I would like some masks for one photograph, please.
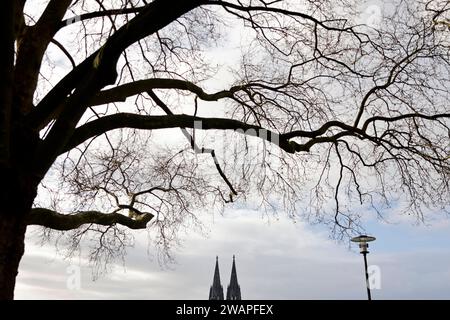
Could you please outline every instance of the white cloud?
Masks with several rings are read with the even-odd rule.
[[[176,254],[177,263],[169,268],[161,268],[158,262],[147,257],[146,240],[144,233],[138,234],[136,247],[129,251],[125,266],[116,265],[113,272],[95,281],[91,281],[91,273],[88,267],[81,267],[81,290],[67,290],[66,282],[69,276],[66,272],[69,262],[54,258],[51,248],[39,248],[28,241],[26,253],[22,261],[16,289],[16,298],[21,299],[207,299],[213,276],[215,256],[219,255],[221,281],[225,290],[230,278],[232,255],[236,255],[238,277],[244,299],[365,299],[363,261],[356,249],[348,250],[346,244],[338,244],[328,239],[327,234],[311,230],[309,226],[283,219],[267,223],[254,212],[242,210],[238,212],[229,213],[224,217],[216,216],[208,238],[193,234],[187,236],[183,247]],[[373,291],[373,299],[405,299],[450,298],[450,249],[396,251],[382,252],[375,243],[369,256],[369,262],[380,266],[382,289]]]

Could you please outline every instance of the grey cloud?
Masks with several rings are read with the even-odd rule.
[[[184,245],[176,254],[177,263],[168,268],[162,268],[155,259],[149,259],[146,253],[146,238],[144,234],[138,235],[136,247],[129,251],[125,265],[116,265],[111,273],[93,282],[89,268],[82,267],[81,290],[70,290],[66,288],[68,262],[51,258],[51,249],[41,249],[30,245],[26,246],[33,252],[27,252],[21,266],[15,297],[24,299],[207,299],[209,287],[212,281],[215,256],[219,255],[222,286],[226,287],[230,278],[232,255],[236,254],[238,277],[244,299],[366,299],[362,257],[354,250],[349,251],[345,244],[338,244],[327,239],[326,234],[314,231],[305,225],[285,220],[268,224],[249,213],[228,215],[224,218],[216,217],[208,238],[194,234],[186,236]],[[383,253],[375,249],[369,256],[369,262],[378,265],[381,269],[382,290],[373,290],[373,299],[450,299],[450,250],[444,249]]]

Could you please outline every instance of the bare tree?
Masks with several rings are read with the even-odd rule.
[[[358,20],[365,7],[355,0],[321,1],[121,0],[60,0],[36,1],[15,0],[5,2],[0,15],[3,58],[0,63],[0,168],[3,185],[0,214],[0,299],[12,299],[19,263],[24,251],[24,238],[28,224],[68,232],[75,248],[85,236],[94,236],[98,243],[90,253],[94,262],[103,256],[106,262],[118,255],[131,241],[126,229],[150,229],[166,251],[175,240],[178,228],[197,223],[196,210],[205,206],[246,200],[268,210],[284,210],[291,216],[328,224],[340,238],[359,228],[359,215],[354,208],[371,209],[381,217],[383,208],[392,205],[421,219],[431,209],[449,210],[449,93],[449,5],[447,1],[400,0],[379,5],[376,24]],[[230,61],[228,72],[214,60],[227,45],[227,34],[238,29],[242,30],[240,61]],[[47,182],[57,176],[64,201],[51,203],[46,197],[54,184]],[[177,133],[186,140],[166,139]],[[212,136],[217,140],[213,146],[208,139]]]

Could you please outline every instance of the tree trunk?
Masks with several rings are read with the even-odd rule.
[[[5,217],[2,213],[0,223],[0,300],[13,299],[14,295],[14,289],[20,261],[24,251],[24,239],[26,228],[25,220],[15,215],[7,214]]]
[[[24,253],[24,244],[26,229],[26,218],[31,208],[36,192],[34,185],[27,179],[19,178],[19,175],[12,173],[10,169],[8,173],[3,170],[1,176],[7,179],[2,179],[2,183],[4,187],[0,195],[1,202],[0,207],[0,300],[13,299],[14,295],[14,289],[20,261]]]

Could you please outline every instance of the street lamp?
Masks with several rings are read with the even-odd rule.
[[[364,235],[360,235],[351,239],[352,243],[353,242],[359,243],[360,253],[363,254],[364,259],[365,271],[366,284],[368,297],[368,300],[371,300],[371,294],[370,289],[368,272],[367,257],[366,258],[367,253],[369,253],[368,249],[369,245],[368,242],[370,242],[376,240],[376,238],[371,236]]]

